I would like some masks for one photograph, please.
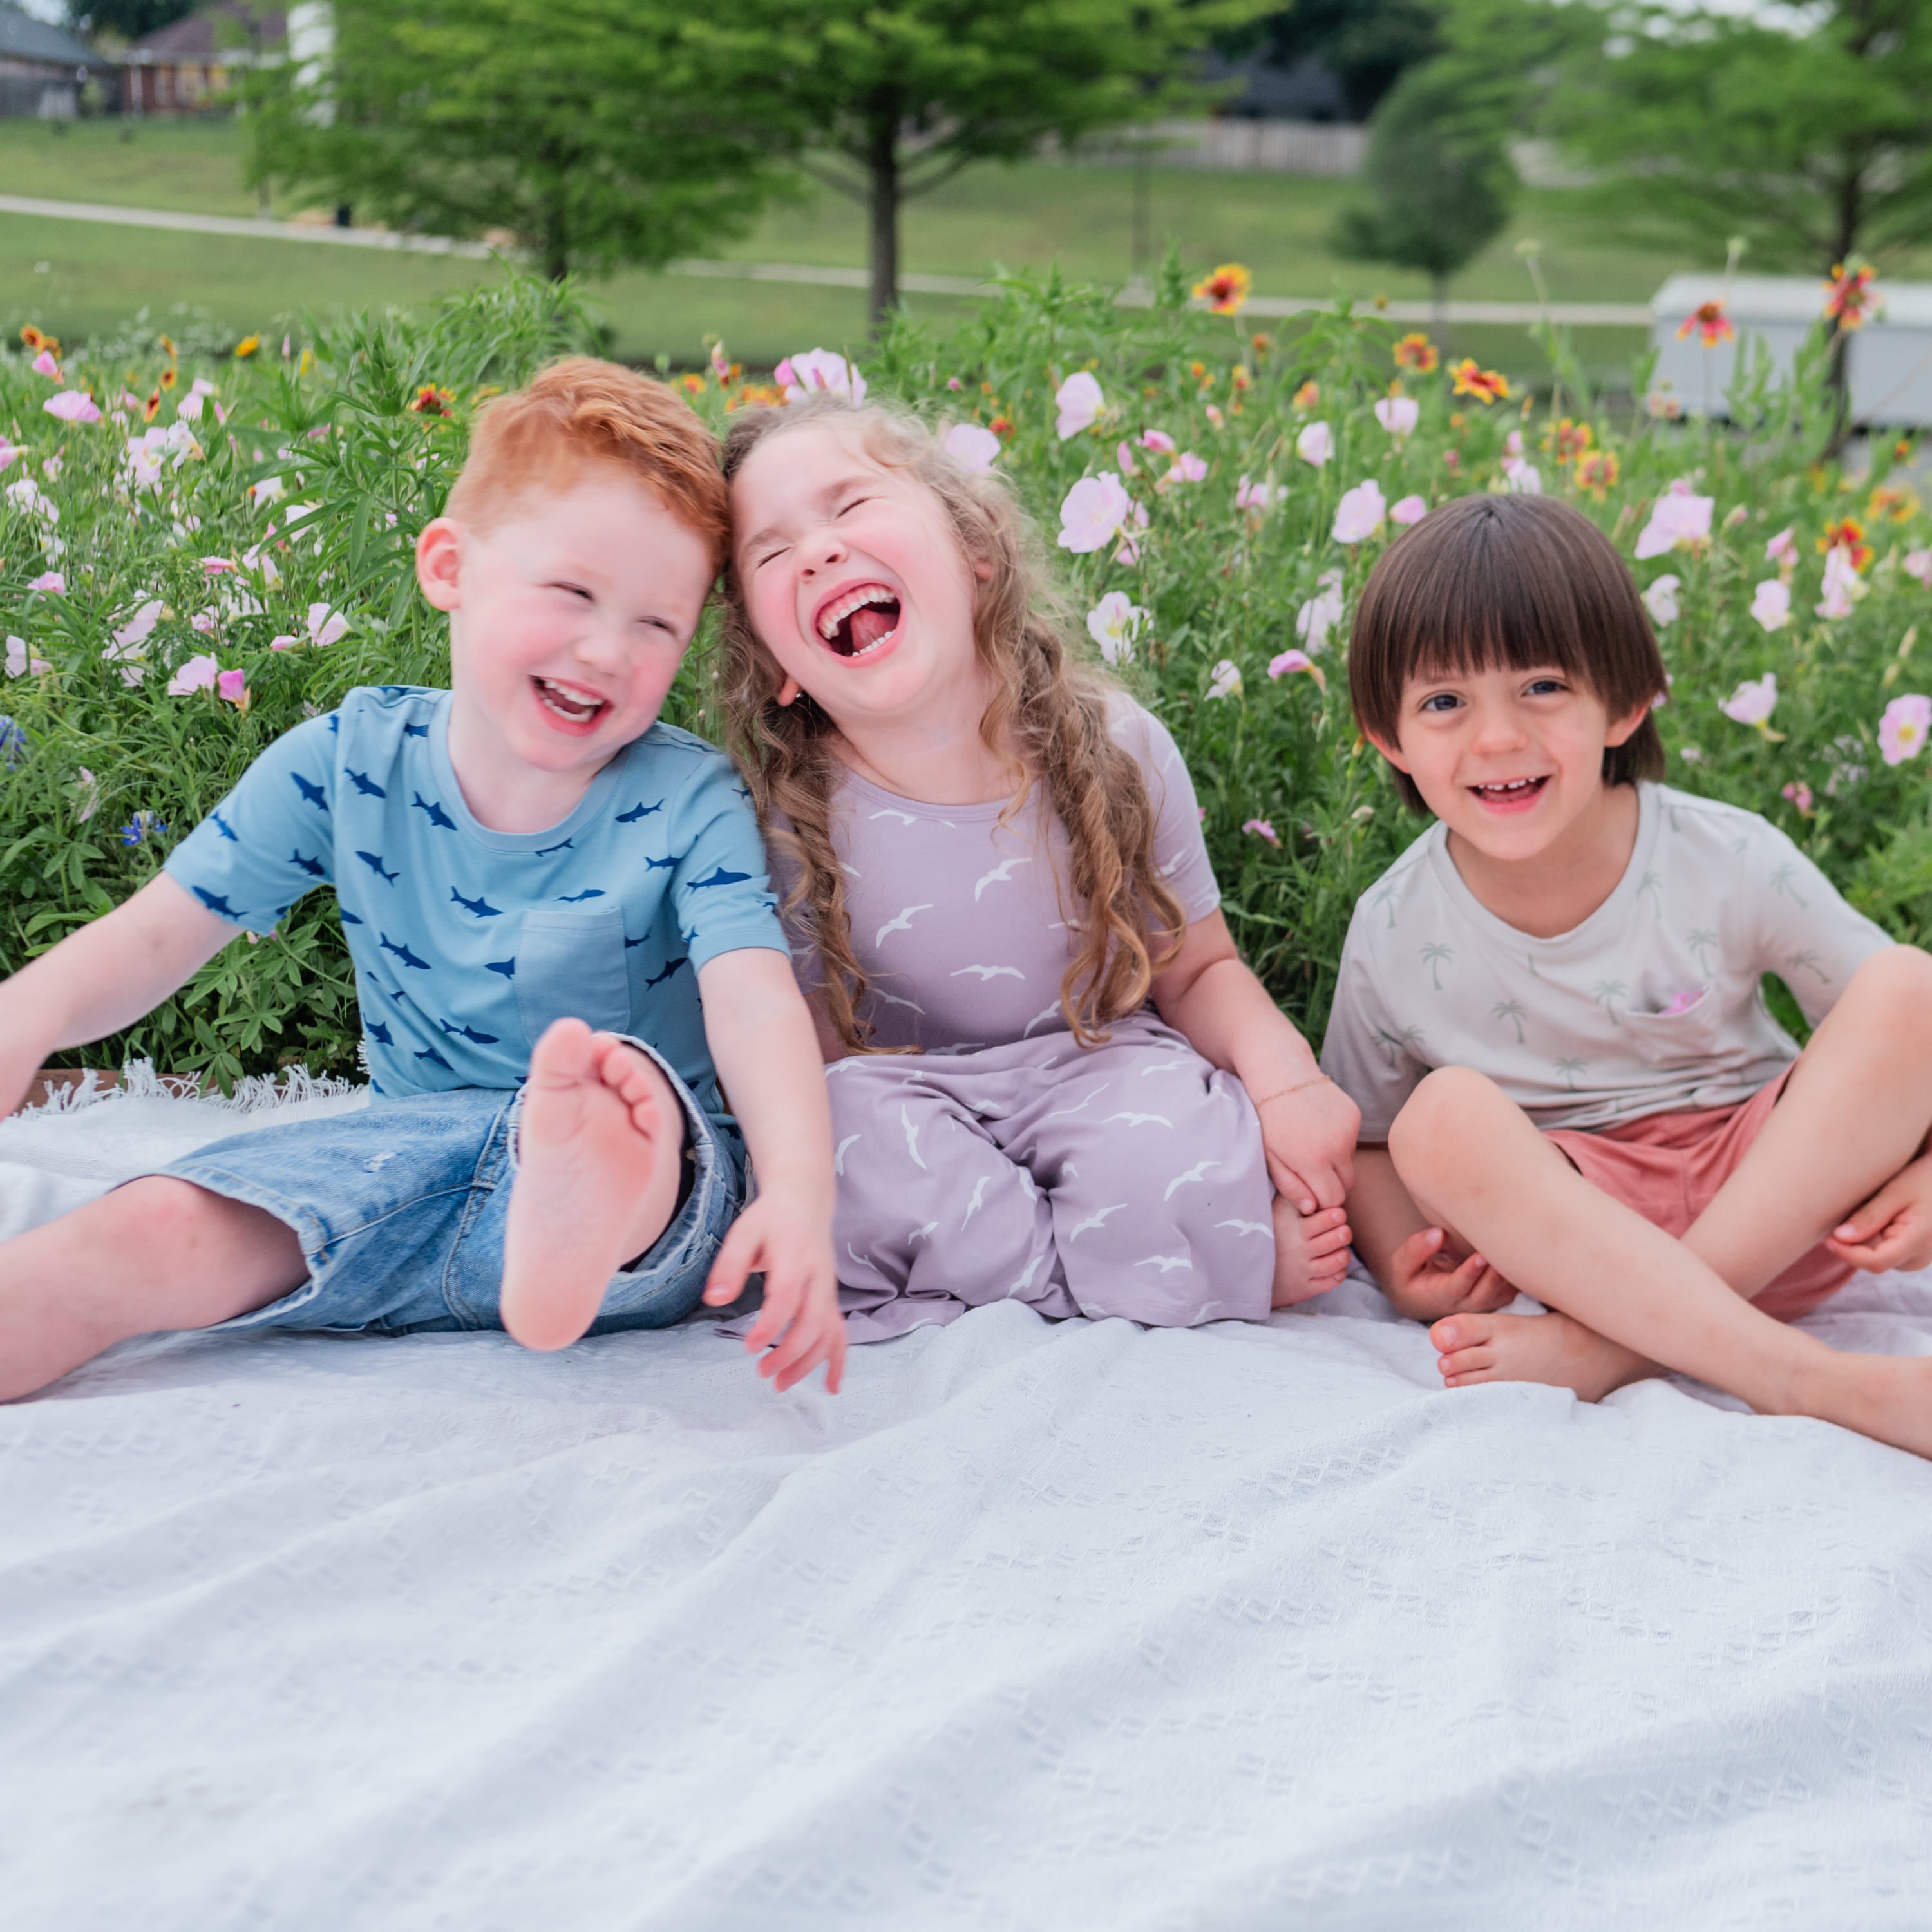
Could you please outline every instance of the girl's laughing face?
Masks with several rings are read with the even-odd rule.
[[[782,669],[837,723],[909,722],[931,710],[972,701],[981,680],[974,628],[976,578],[944,505],[910,472],[884,466],[867,453],[856,428],[822,422],[775,433],[754,449],[733,482],[734,565],[752,628]]]

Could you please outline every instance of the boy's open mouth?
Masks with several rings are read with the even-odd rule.
[[[820,609],[815,620],[820,638],[834,654],[848,658],[863,658],[878,649],[896,632],[901,616],[901,604],[896,595],[882,584],[861,585],[840,595]]]
[[[1469,787],[1478,800],[1490,807],[1504,808],[1526,806],[1537,798],[1549,782],[1547,775],[1530,778],[1522,778]]]
[[[580,728],[592,726],[608,706],[607,701],[578,688],[565,685],[540,676],[534,676],[531,680],[538,702],[554,716],[568,724]]]

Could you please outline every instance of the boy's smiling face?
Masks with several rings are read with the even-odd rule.
[[[707,539],[664,506],[643,483],[616,464],[592,460],[563,490],[531,494],[482,530],[440,518],[426,527],[418,544],[418,579],[430,602],[450,614],[452,671],[452,751],[466,792],[516,774],[586,784],[598,769],[655,722],[697,628],[715,575]]]
[[[1499,865],[1522,864],[1589,838],[1606,796],[1602,772],[1604,750],[1628,741],[1647,716],[1647,704],[1613,720],[1601,699],[1558,667],[1494,668],[1407,679],[1402,690],[1396,740],[1371,740],[1390,762],[1411,777],[1430,810],[1485,859]]]

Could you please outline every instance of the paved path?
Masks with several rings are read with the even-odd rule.
[[[0,194],[0,213],[171,231],[484,259],[497,252],[488,244],[437,236],[328,226]],[[668,263],[668,272],[680,275],[863,290],[869,283],[866,271],[856,268],[686,259]],[[1549,310],[1552,321],[1570,326],[1644,327],[1652,320],[1648,304],[1559,302]],[[1449,304],[1446,319],[1451,324],[1531,325],[1542,313],[1534,303],[1456,301]],[[907,272],[900,275],[900,287],[908,293],[970,297],[992,293],[994,285],[975,278]],[[1246,304],[1245,314],[1262,320],[1286,317],[1332,307],[1323,297],[1254,297]],[[1381,313],[1396,322],[1430,322],[1437,317],[1427,302],[1391,301]],[[1146,305],[1152,298],[1145,286],[1130,285],[1118,297],[1124,306]]]

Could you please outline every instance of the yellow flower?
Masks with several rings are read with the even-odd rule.
[[[176,386],[178,380],[178,373],[175,367],[172,364],[162,373],[160,380],[160,386],[164,389],[171,389]]]
[[[163,334],[158,338],[160,346],[171,359],[178,359],[178,351],[176,346],[166,334]]]
[[[1466,358],[1450,370],[1454,380],[1454,394],[1471,395],[1485,405],[1508,398],[1511,392],[1507,378],[1497,371],[1480,369],[1473,358]]]
[[[1409,369],[1420,375],[1432,373],[1439,364],[1439,353],[1435,345],[1423,333],[1414,332],[1403,336],[1394,346],[1394,358],[1397,368]]]
[[[242,339],[235,347],[233,355],[236,359],[244,359],[254,354],[260,347],[260,338],[258,334],[250,334]]]
[[[1252,275],[1246,267],[1236,262],[1221,265],[1192,286],[1194,298],[1206,302],[1214,314],[1233,315],[1245,306],[1252,286]]]
[[[425,383],[419,387],[416,394],[406,405],[408,410],[425,417],[442,417],[451,414],[454,394],[449,389]]]
[[[1304,382],[1292,398],[1292,406],[1298,410],[1312,410],[1319,405],[1319,386],[1312,379]]]

